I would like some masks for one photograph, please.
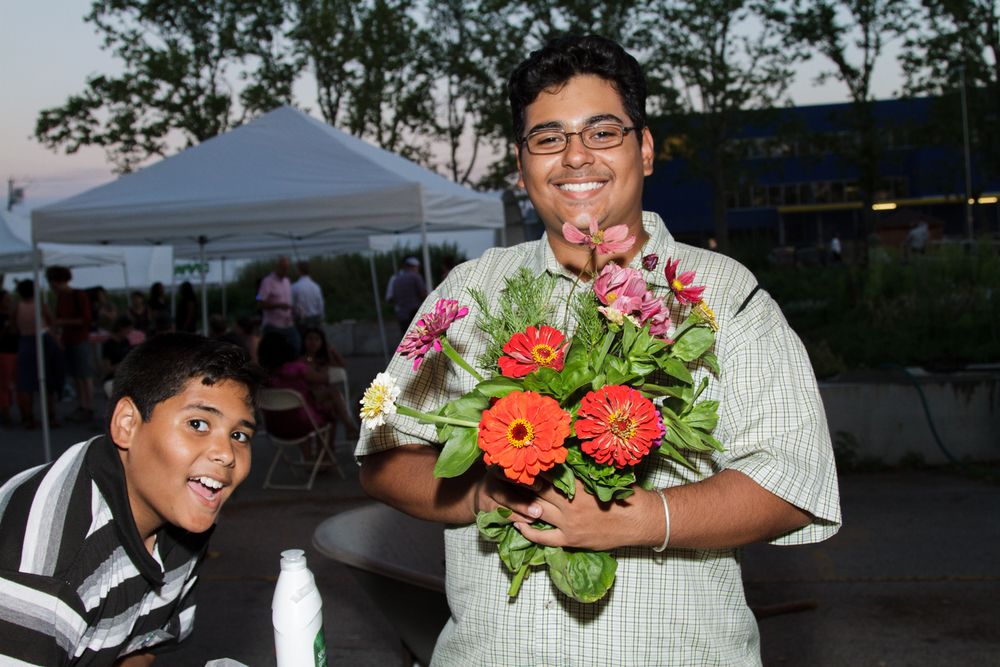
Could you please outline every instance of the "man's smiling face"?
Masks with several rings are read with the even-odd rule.
[[[533,156],[521,142],[517,148],[520,187],[524,187],[550,235],[561,237],[561,223],[568,222],[587,233],[591,218],[596,216],[601,230],[620,223],[641,229],[641,197],[644,177],[652,173],[653,143],[648,128],[641,131],[641,144],[634,136],[636,131],[629,132],[619,147],[596,150],[585,147],[579,135],[569,136],[569,145],[562,153]],[[630,127],[633,123],[625,111],[620,97],[611,82],[595,75],[577,75],[560,87],[547,89],[525,108],[525,135],[541,129],[561,129],[567,132],[577,132],[597,123],[612,123]]]

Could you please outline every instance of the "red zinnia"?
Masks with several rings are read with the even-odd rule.
[[[499,400],[491,409],[484,412],[479,427],[478,445],[485,452],[484,459],[486,464],[499,464],[508,478],[521,483],[530,485],[538,474],[566,460],[567,452],[563,444],[570,431],[570,414],[560,408],[554,399],[531,392],[516,391]]]
[[[581,439],[581,449],[596,459],[598,463],[612,463],[619,468],[637,464],[652,448],[660,446],[662,438],[661,418],[655,404],[630,387],[614,385],[590,392],[583,398],[578,412],[579,418],[575,425],[577,437]]]
[[[563,369],[565,353],[569,343],[559,330],[543,325],[540,329],[529,327],[526,332],[514,334],[502,350],[509,356],[499,357],[498,363],[504,376],[515,378],[520,378],[541,367],[547,367],[559,372]]]

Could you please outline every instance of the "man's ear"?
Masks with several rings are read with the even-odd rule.
[[[523,188],[525,187],[524,183],[520,152],[520,144],[515,142],[514,147],[518,172],[518,179],[517,183],[518,187]]]
[[[122,397],[115,406],[110,425],[110,436],[119,449],[129,449],[134,442],[143,419],[140,411],[130,397]]]
[[[652,136],[650,131],[647,127],[642,130],[641,154],[643,166],[644,176],[648,176],[652,174],[653,170],[653,165],[655,154],[655,149]]]

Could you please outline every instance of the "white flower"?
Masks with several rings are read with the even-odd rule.
[[[396,385],[395,381],[388,373],[380,372],[365,392],[361,401],[362,407],[361,413],[363,425],[370,430],[385,424],[386,417],[397,412],[395,402],[401,391]]]
[[[598,311],[602,313],[609,321],[619,326],[623,325],[625,315],[622,311],[609,307],[599,307]]]

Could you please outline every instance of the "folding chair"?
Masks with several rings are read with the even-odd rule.
[[[297,391],[286,389],[265,388],[261,394],[261,410],[266,432],[277,448],[277,452],[266,475],[263,485],[264,489],[282,489],[311,490],[316,476],[326,457],[344,479],[344,474],[337,464],[333,452],[330,447],[331,425],[318,426],[308,410],[303,396]],[[278,462],[283,459],[297,478],[296,467],[311,467],[311,471],[307,482],[303,485],[282,485],[270,483]],[[313,440],[317,446],[317,454],[314,461],[294,460],[287,455],[286,447],[297,447],[301,444]]]

